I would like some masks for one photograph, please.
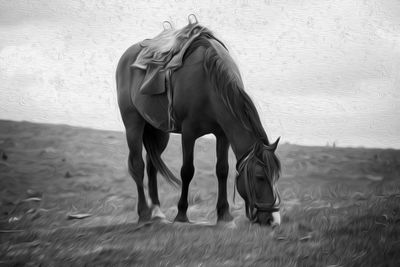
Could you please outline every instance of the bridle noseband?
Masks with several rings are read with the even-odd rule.
[[[235,181],[236,188],[238,181],[239,174],[243,174],[245,188],[247,196],[246,209],[246,216],[254,223],[257,219],[256,215],[258,211],[265,212],[270,212],[270,213],[279,211],[279,207],[280,199],[279,193],[275,194],[273,188],[272,182],[268,178],[266,179],[272,190],[271,190],[274,196],[274,200],[272,204],[268,203],[259,203],[255,198],[255,188],[254,179],[249,178],[249,173],[248,166],[251,159],[255,159],[263,165],[265,164],[259,160],[255,154],[255,145],[246,153],[238,161],[236,167],[237,171],[237,175]]]

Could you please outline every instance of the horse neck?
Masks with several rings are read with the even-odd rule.
[[[253,132],[247,129],[239,123],[236,122],[232,124],[222,125],[222,127],[227,136],[237,160],[241,159],[246,153],[248,153],[251,148],[257,140],[257,138]]]
[[[220,100],[218,96],[212,97],[213,101],[213,105],[214,115],[218,123],[223,130],[228,139],[237,160],[241,159],[244,154],[246,154],[257,141],[258,139],[256,135],[252,130],[245,127],[226,107],[224,103]]]

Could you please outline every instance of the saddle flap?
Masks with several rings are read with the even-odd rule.
[[[172,131],[173,129],[170,123],[169,106],[169,101],[168,97],[166,93],[158,94],[145,94],[140,91],[141,88],[145,82],[145,76],[146,72],[135,67],[132,71],[135,78],[131,81],[130,90],[130,97],[132,102],[135,107],[140,113],[146,121],[156,128],[165,131]],[[146,85],[144,88],[146,89]]]
[[[140,93],[148,95],[161,94],[165,92],[166,90],[166,85],[165,83],[166,75],[165,71],[161,71],[160,68],[147,68],[145,77],[144,78],[143,82],[140,88]]]

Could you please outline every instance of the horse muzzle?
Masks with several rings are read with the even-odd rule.
[[[270,226],[275,227],[280,225],[281,223],[281,219],[280,212],[279,208],[275,207],[273,208],[267,207],[260,207],[259,208],[257,204],[251,208],[250,207],[246,207],[247,211],[246,214],[249,219],[252,223],[258,223],[261,225],[266,226]]]
[[[281,218],[279,210],[275,212],[270,213],[268,212],[257,212],[257,221],[255,221],[261,225],[262,225],[274,227],[279,226],[281,222]]]

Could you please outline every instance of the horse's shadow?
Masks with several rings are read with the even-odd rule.
[[[140,222],[124,223],[108,225],[77,227],[67,227],[58,229],[51,231],[50,236],[55,236],[60,235],[68,237],[68,239],[72,239],[75,237],[79,237],[86,236],[86,237],[111,234],[117,235],[135,234],[141,235],[146,234],[154,234],[160,231],[171,231],[187,229],[195,230],[196,229],[213,229],[217,230],[226,229],[234,229],[238,227],[246,226],[250,225],[250,222],[241,220],[239,225],[235,220],[228,222],[197,221],[192,221],[183,223],[170,221],[165,219],[153,219],[152,221]]]
[[[97,264],[101,266],[106,265],[149,265],[149,260],[159,257],[160,253],[160,244],[174,240],[195,240],[204,233],[209,234],[212,232],[227,228],[228,223],[180,223],[157,220],[138,223],[137,222],[108,225],[77,227],[67,227],[49,231],[38,231],[35,235],[35,241],[43,246],[42,251],[46,256],[39,261],[42,263],[71,263],[72,265]],[[31,254],[29,260],[35,262],[39,260],[36,256]],[[52,259],[50,255],[58,255]]]

